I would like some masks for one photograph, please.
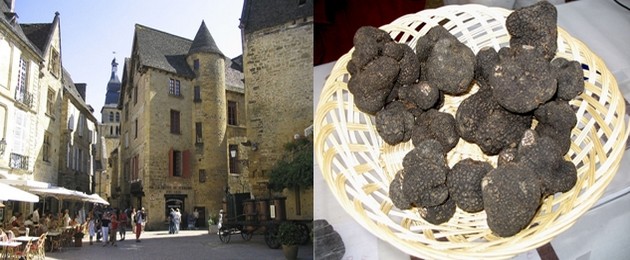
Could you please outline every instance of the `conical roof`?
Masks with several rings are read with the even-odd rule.
[[[195,37],[189,50],[188,55],[196,53],[214,53],[224,57],[223,53],[219,49],[214,40],[207,27],[206,26],[204,21],[202,21],[201,25]]]

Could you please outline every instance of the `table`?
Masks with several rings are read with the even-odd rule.
[[[9,253],[9,248],[15,248],[21,245],[23,243],[14,241],[6,242],[1,241],[0,243],[0,247],[2,247],[2,253],[1,255],[3,259],[8,259]]]
[[[630,252],[630,220],[630,167],[630,150],[624,154],[617,173],[600,200],[587,212],[577,220],[576,224],[552,240],[553,249],[560,259],[626,259]],[[630,40],[627,30],[630,26],[629,13],[611,0],[602,1],[582,0],[556,6],[558,10],[558,24],[573,36],[583,42],[604,61],[617,80],[618,85],[625,98],[630,100],[630,48],[625,47]],[[315,219],[326,219],[342,237],[346,250],[345,259],[410,259],[409,255],[399,250],[388,243],[377,238],[360,225],[346,212],[340,209],[339,204],[321,176],[319,165],[315,164],[314,169],[314,208]],[[324,82],[335,62],[316,66],[314,70],[314,103],[316,108]],[[534,259],[541,259],[536,249],[514,256],[517,260]],[[619,0],[627,4],[628,0]]]
[[[50,249],[47,251],[52,252],[55,250],[59,250],[60,243],[58,243],[59,238],[60,240],[60,235],[63,233],[60,231],[50,231],[47,233],[47,237],[49,238],[46,244],[46,246]]]
[[[20,236],[13,239],[14,241],[25,242],[30,242],[28,241],[34,242],[38,240],[39,238],[40,237],[30,236]]]

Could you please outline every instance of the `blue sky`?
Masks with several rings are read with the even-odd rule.
[[[109,0],[97,1],[75,0],[15,0],[15,11],[19,15],[19,23],[51,23],[56,12],[60,12],[61,32],[61,50],[63,66],[69,71],[75,83],[87,83],[87,101],[95,110],[94,115],[100,120],[100,111],[104,103],[106,87],[111,71],[111,60],[115,57],[119,63],[118,76],[122,79],[122,69],[125,58],[130,56],[135,23],[193,40],[203,19],[221,51],[230,59],[242,54],[241,36],[238,26],[244,0],[223,0],[219,1],[195,0],[174,1],[170,0]]]

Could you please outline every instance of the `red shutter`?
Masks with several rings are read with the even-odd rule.
[[[190,152],[189,150],[185,150],[184,152],[183,150],[182,161],[182,168],[183,174],[182,172],[183,177],[187,178],[191,176],[190,171],[191,168],[190,163]]]
[[[174,157],[174,153],[172,147],[169,151],[169,176],[171,176],[172,177],[174,172],[173,171]]]

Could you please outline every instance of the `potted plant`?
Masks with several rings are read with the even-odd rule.
[[[298,225],[290,221],[286,221],[281,223],[278,229],[278,234],[277,236],[279,241],[282,246],[284,254],[286,259],[291,260],[297,259],[298,248],[298,244],[302,241],[302,233]]]
[[[212,235],[213,234],[217,234],[218,230],[218,215],[214,214],[211,214],[208,220],[208,234]]]

